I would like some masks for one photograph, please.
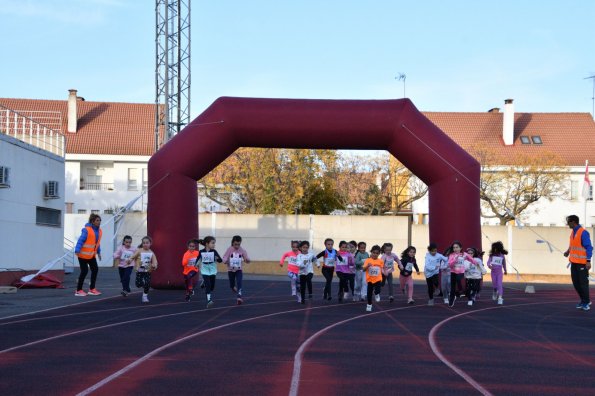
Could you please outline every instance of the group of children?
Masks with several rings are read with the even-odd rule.
[[[315,266],[320,270],[325,279],[323,300],[332,300],[332,280],[335,273],[339,279],[338,300],[342,302],[351,296],[354,301],[367,301],[366,311],[372,311],[372,300],[379,302],[382,288],[388,285],[388,300],[394,302],[393,272],[399,270],[399,283],[402,293],[407,295],[407,304],[413,304],[413,270],[419,275],[420,271],[416,259],[416,248],[410,245],[398,256],[394,253],[392,244],[375,245],[367,252],[365,242],[341,241],[337,252],[330,237],[324,241],[325,249],[316,255],[310,252],[309,241],[291,241],[291,250],[281,257],[280,267],[286,262],[292,295],[303,305],[306,300],[306,290],[309,300],[313,298],[312,280]],[[486,272],[482,259],[484,253],[471,246],[465,250],[460,242],[456,241],[441,255],[436,244],[430,243],[425,257],[424,274],[426,279],[429,305],[434,305],[434,297],[441,297],[452,307],[457,299],[465,294],[471,307],[480,294],[483,276]],[[187,242],[187,249],[182,258],[182,275],[185,281],[185,300],[190,302],[199,273],[202,277],[201,288],[205,289],[207,307],[212,307],[217,271],[217,263],[226,263],[230,288],[236,296],[238,305],[242,303],[243,264],[251,262],[248,253],[241,246],[242,238],[237,235],[232,238],[231,245],[221,257],[215,248],[216,239],[210,235],[202,239],[192,239]],[[132,269],[136,269],[135,286],[143,289],[142,302],[149,302],[148,296],[152,272],[158,268],[157,258],[151,249],[152,239],[147,236],[143,237],[138,248],[133,248],[131,236],[125,236],[121,245],[113,255],[118,264],[123,296],[127,296],[130,292],[130,280]],[[493,290],[492,299],[503,305],[502,277],[507,273],[505,256],[507,252],[499,241],[492,244],[486,265],[491,271]],[[205,247],[199,250],[199,244]]]
[[[309,242],[290,241],[292,250],[282,256],[280,262],[281,267],[287,261],[288,277],[290,278],[292,295],[297,296],[297,301],[304,304],[306,287],[310,300],[312,296],[312,283],[314,265],[319,268],[325,279],[323,299],[332,300],[332,278],[335,271],[339,280],[338,299],[340,303],[351,295],[354,301],[367,301],[366,311],[372,311],[372,299],[379,303],[382,288],[388,284],[388,297],[390,302],[394,302],[393,281],[394,270],[399,269],[399,284],[403,294],[407,294],[407,304],[413,304],[413,270],[419,275],[420,271],[416,259],[416,247],[409,246],[398,256],[392,252],[393,244],[373,245],[368,255],[365,242],[339,242],[339,251],[333,249],[334,241],[328,237],[324,243],[326,248],[317,255],[309,253]],[[434,298],[441,295],[444,299],[444,303],[452,307],[457,299],[464,295],[468,297],[468,305],[472,306],[478,297],[486,270],[482,258],[484,253],[473,247],[468,248],[464,251],[461,243],[455,240],[443,254],[438,253],[437,245],[433,243],[429,245],[425,260],[424,273],[426,280],[429,299],[427,305],[434,305]],[[493,289],[492,299],[499,305],[503,304],[502,277],[507,273],[505,256],[508,252],[504,248],[502,242],[492,243],[487,265],[491,270]]]

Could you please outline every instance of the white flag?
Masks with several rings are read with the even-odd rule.
[[[589,173],[588,162],[587,160],[586,165],[585,174],[584,179],[582,195],[585,200],[587,200],[591,198],[590,193],[591,187],[591,183],[589,179]]]

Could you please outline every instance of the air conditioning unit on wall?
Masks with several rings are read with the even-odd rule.
[[[0,166],[0,188],[9,188],[10,186],[9,174],[10,168],[4,166]]]
[[[44,184],[44,198],[47,199],[55,199],[59,198],[59,182],[57,181],[49,181],[45,183]]]

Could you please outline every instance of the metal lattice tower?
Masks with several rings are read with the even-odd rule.
[[[156,92],[155,101],[156,105],[155,128],[155,151],[181,130],[190,120],[190,84],[191,80],[190,63],[190,0],[156,0],[156,67],[155,72]],[[165,134],[161,137],[160,130],[164,129]]]

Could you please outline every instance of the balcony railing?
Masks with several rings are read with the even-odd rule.
[[[80,190],[84,190],[105,191],[113,191],[114,189],[114,184],[112,183],[95,183],[81,182],[80,185]]]
[[[37,147],[63,157],[65,153],[65,137],[60,130],[58,121],[60,118],[60,112],[21,112],[12,110],[0,105],[0,132]],[[48,123],[53,126],[57,126],[56,129],[47,126]]]

